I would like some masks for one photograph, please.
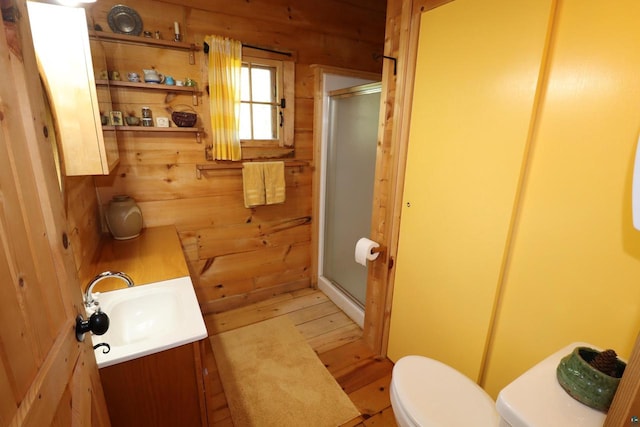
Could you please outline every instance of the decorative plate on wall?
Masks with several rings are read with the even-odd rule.
[[[140,35],[142,31],[142,21],[138,13],[134,10],[124,5],[114,5],[111,9],[107,17],[109,26],[113,32],[122,34],[135,35]]]

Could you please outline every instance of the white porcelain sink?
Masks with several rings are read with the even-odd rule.
[[[104,347],[99,347],[94,351],[99,368],[105,367],[193,342],[207,337],[207,333],[190,277],[186,276],[179,278],[150,284],[115,290],[97,294],[101,309],[110,317],[110,328],[103,336],[91,335],[93,344],[108,343],[111,348],[107,354],[103,353]]]

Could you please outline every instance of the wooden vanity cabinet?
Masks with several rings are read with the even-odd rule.
[[[100,114],[100,106],[95,84],[95,78],[85,12],[83,8],[73,8],[29,1],[28,8],[35,50],[37,55],[40,72],[55,120],[65,173],[68,176],[91,175],[107,175],[117,165],[119,158],[116,136],[114,132],[103,132]]]
[[[154,354],[100,369],[99,372],[112,425],[121,427],[132,426],[172,427],[177,426],[207,426],[206,406],[204,392],[202,359],[201,352],[203,341],[198,341]]]
[[[172,426],[207,426],[207,417],[203,375],[203,357],[207,343],[204,339],[160,352],[98,369],[112,426],[116,427],[137,426]],[[126,271],[138,286],[187,276],[189,272],[175,225],[145,228],[137,239],[116,240],[105,235],[97,255],[86,271],[83,284],[103,270]],[[123,282],[104,280],[93,291],[104,292],[120,288]]]

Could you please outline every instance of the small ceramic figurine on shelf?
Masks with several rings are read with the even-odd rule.
[[[145,83],[163,83],[165,79],[165,77],[163,74],[152,68],[153,69],[143,69],[144,79]]]
[[[125,120],[128,126],[139,126],[140,122],[140,118],[135,116],[136,115],[130,115],[126,117],[125,116]]]

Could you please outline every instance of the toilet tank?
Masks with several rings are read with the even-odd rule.
[[[508,385],[499,393],[496,406],[501,418],[501,427],[532,427],[536,426],[553,427],[602,427],[605,420],[606,414],[591,408],[572,398],[559,384],[556,378],[556,369],[563,357],[569,354],[577,347],[583,346],[598,349],[594,346],[586,343],[577,342],[566,346],[537,364]]]

